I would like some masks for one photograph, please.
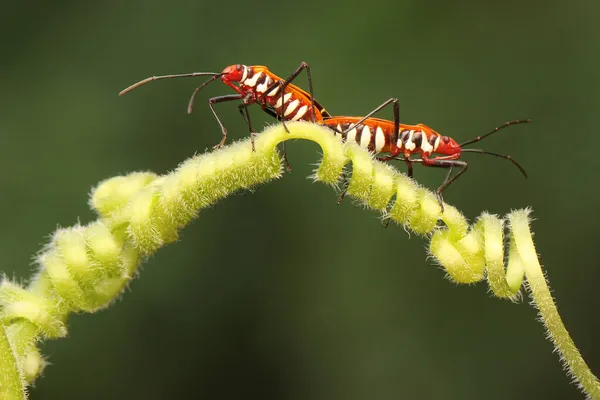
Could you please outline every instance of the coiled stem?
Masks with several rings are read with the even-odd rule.
[[[314,175],[313,179],[336,187],[346,163],[353,162],[348,193],[363,202],[368,208],[387,213],[392,220],[421,235],[431,235],[430,252],[454,281],[461,283],[476,282],[486,277],[494,295],[511,299],[517,296],[524,277],[549,333],[569,372],[590,398],[600,398],[600,385],[575,347],[558,314],[539,264],[529,229],[529,210],[519,210],[508,215],[510,238],[508,266],[504,267],[504,221],[484,212],[472,227],[455,207],[447,205],[442,215],[435,195],[385,164],[373,160],[371,155],[354,144],[343,144],[326,129],[306,122],[288,123],[289,134],[279,125],[267,129],[255,142],[256,152],[252,152],[248,140],[236,143],[218,151],[193,157],[182,163],[174,172],[161,177],[151,173],[135,173],[102,181],[92,193],[90,204],[99,213],[99,219],[87,225],[58,230],[38,258],[39,271],[26,288],[5,279],[0,286],[1,323],[0,336],[0,397],[18,399],[26,397],[26,386],[40,374],[45,363],[36,346],[39,339],[65,337],[67,316],[73,312],[92,312],[107,306],[118,296],[133,277],[141,260],[177,239],[179,230],[197,216],[199,210],[238,190],[279,178],[282,167],[275,145],[288,139],[307,139],[317,142],[323,150],[323,159]]]

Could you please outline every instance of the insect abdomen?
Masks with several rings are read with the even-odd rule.
[[[334,128],[333,132],[336,136],[340,134],[343,141],[354,141],[362,147],[376,153],[388,152],[390,145],[390,138],[392,133],[387,126],[375,123],[371,123],[367,120],[365,123],[355,126],[354,122],[347,120],[341,120],[335,118],[323,120],[323,124]]]
[[[348,141],[353,140],[362,147],[367,149],[376,153],[413,154],[425,153],[430,154],[436,150],[439,140],[439,136],[418,126],[404,125],[401,124],[397,141],[393,143],[392,138],[394,135],[394,123],[390,121],[382,120],[374,118],[366,120],[358,126],[353,125],[362,118],[356,117],[332,117],[334,118],[324,120],[323,124],[335,128],[334,135],[338,135],[341,131],[342,141]]]
[[[256,71],[251,67],[247,67],[247,73],[245,77],[240,83],[248,92],[253,92],[256,100],[264,106],[272,108],[278,116],[282,115],[284,120],[291,121],[303,120],[308,121],[312,121],[311,104],[310,99],[307,100],[304,96],[295,94],[292,84],[287,86],[285,92],[282,97],[280,84],[269,90],[269,89],[279,78],[271,74],[267,71]],[[316,112],[321,112],[317,104],[315,104]],[[319,114],[317,120],[321,119]]]
[[[439,135],[419,129],[401,129],[398,137],[397,146],[400,149],[405,153],[415,154],[416,153],[423,153],[430,154],[434,152],[437,147],[439,140]]]

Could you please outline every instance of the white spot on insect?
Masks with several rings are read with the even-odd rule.
[[[298,110],[294,117],[290,120],[292,121],[296,121],[300,119],[305,115],[308,110],[308,106],[306,104],[299,109]]]
[[[300,102],[298,99],[296,99],[290,103],[286,108],[284,114],[285,118],[286,117],[294,111],[295,111],[298,106]]]
[[[277,108],[281,108],[283,104],[287,103],[290,99],[292,97],[292,93],[287,93],[283,95],[283,101],[281,95],[278,99],[274,107]]]
[[[399,149],[401,149],[404,147],[404,143],[403,138],[407,138],[407,135],[409,135],[410,130],[403,130],[405,131],[400,131],[399,134],[397,141],[397,144],[396,144]]]
[[[377,152],[381,152],[381,151],[385,145],[385,135],[381,127],[377,126],[376,132],[375,135],[375,151]]]
[[[246,80],[248,73],[248,66],[247,68],[244,64],[242,67],[243,67],[243,72],[241,80],[241,82],[244,82]]]
[[[357,132],[356,127],[355,129],[354,124],[349,125],[352,129],[347,132],[346,139],[347,142],[351,142],[355,141]]]
[[[258,93],[264,93],[272,83],[272,80],[267,76],[264,82],[263,83],[258,85],[256,89]]]
[[[421,145],[421,148],[422,152],[430,154],[433,150],[433,146],[429,143],[427,135],[426,136],[425,132],[422,132],[423,138]]]
[[[364,125],[361,132],[361,137],[360,146],[364,148],[368,148],[370,142],[371,136],[371,131],[369,127],[369,126]]]
[[[406,150],[411,151],[415,150],[416,146],[412,139],[413,136],[415,131],[411,130],[410,129],[408,136],[408,138],[405,143],[405,148]]]
[[[263,74],[263,72],[258,72],[260,73],[256,74],[250,78],[245,81],[244,84],[245,85],[252,87],[254,87],[256,84],[258,80]]]
[[[437,136],[433,145],[433,152],[437,151],[438,145],[439,145],[440,137],[441,136]]]
[[[338,132],[342,132],[342,129],[340,124],[338,123],[337,127],[337,131],[334,131],[334,136],[338,134]]]
[[[270,91],[267,95],[269,97],[275,96],[278,92],[280,88],[280,84],[278,84],[275,88]]]

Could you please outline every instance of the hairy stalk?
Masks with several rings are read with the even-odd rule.
[[[556,306],[552,298],[549,287],[539,262],[529,228],[529,221],[527,213],[511,212],[508,217],[511,228],[511,233],[519,254],[524,263],[527,277],[527,287],[531,293],[533,306],[539,310],[540,319],[546,327],[548,336],[554,343],[565,368],[581,390],[591,399],[600,399],[600,386],[597,379],[589,368],[575,345],[561,319]]]
[[[282,167],[275,145],[288,139],[305,139],[317,142],[323,150],[323,158],[314,175],[315,180],[334,186],[338,184],[345,165],[351,161],[352,170],[348,192],[369,208],[387,213],[392,220],[421,235],[431,235],[430,251],[454,281],[461,283],[478,282],[486,277],[493,294],[513,300],[518,294],[523,278],[527,277],[533,300],[568,370],[590,398],[600,398],[600,385],[579,354],[560,319],[538,262],[529,230],[528,210],[515,211],[508,216],[511,230],[508,265],[504,267],[504,220],[484,212],[472,227],[456,208],[446,204],[442,215],[435,195],[387,165],[373,160],[372,156],[355,144],[343,144],[325,128],[305,122],[288,123],[289,134],[279,125],[267,129],[256,140],[256,152],[252,152],[249,140],[236,143],[218,151],[189,158],[170,174],[160,176],[150,173],[135,173],[102,181],[93,191],[90,203],[99,215],[98,220],[87,225],[58,230],[38,257],[39,271],[26,288],[5,279],[0,286],[1,323],[0,336],[0,397],[11,399],[26,399],[26,387],[40,375],[45,363],[37,348],[39,340],[65,337],[67,316],[73,312],[93,312],[107,306],[119,295],[135,274],[140,262],[163,246],[176,240],[180,229],[196,217],[199,211],[238,190],[251,187],[281,177]]]

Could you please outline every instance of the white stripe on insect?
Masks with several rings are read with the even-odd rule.
[[[410,131],[408,130],[403,130],[402,132],[401,130],[397,140],[397,147],[401,149],[404,147],[404,140],[402,140],[408,136]]]
[[[371,131],[369,127],[369,126],[364,125],[362,129],[361,134],[360,146],[364,148],[368,148],[371,138]]]
[[[281,95],[278,99],[274,107],[277,108],[281,108],[283,104],[287,103],[291,97],[292,95],[292,93],[287,93],[283,95],[283,101]]]
[[[353,128],[347,132],[346,141],[347,142],[355,142],[357,131],[353,124],[352,124],[349,126]]]
[[[421,148],[422,152],[430,154],[433,150],[433,146],[429,143],[427,135],[426,136],[425,132],[422,132],[423,138],[421,145]]]
[[[275,96],[278,92],[280,88],[280,84],[278,84],[274,89],[270,91],[267,95],[269,97]]]
[[[245,85],[252,87],[255,86],[258,80],[263,74],[263,72],[258,72],[260,73],[256,74],[250,78],[245,81],[244,84]]]
[[[377,125],[377,127],[375,135],[375,151],[377,152],[381,152],[381,151],[385,145],[385,136],[383,131],[381,127]]]
[[[435,152],[437,149],[439,144],[440,138],[440,136],[437,136],[433,145],[433,151]]]
[[[411,130],[410,129],[408,138],[405,143],[405,149],[411,151],[415,150],[416,146],[412,139],[415,131]]]
[[[298,110],[296,114],[291,120],[292,121],[296,121],[300,119],[305,115],[308,110],[308,106],[306,104],[299,109]]]
[[[284,114],[285,118],[286,117],[294,111],[295,111],[298,106],[300,102],[300,100],[296,99],[290,103],[286,108]]]
[[[246,80],[248,73],[248,67],[245,66],[245,65],[241,66],[243,67],[243,73],[242,77],[241,82],[244,82]]]
[[[263,83],[258,85],[256,89],[258,93],[264,93],[272,83],[272,80],[267,76],[264,82]]]

